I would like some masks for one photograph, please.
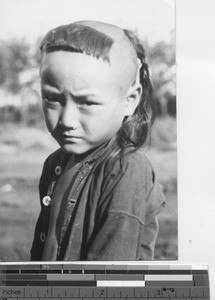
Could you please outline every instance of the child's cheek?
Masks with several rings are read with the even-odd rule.
[[[59,115],[58,111],[46,108],[42,109],[44,110],[44,114],[46,122],[46,125],[49,131],[52,132],[56,127],[58,123],[59,119]]]

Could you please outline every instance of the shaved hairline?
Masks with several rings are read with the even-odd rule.
[[[137,55],[136,50],[122,28],[120,28],[114,25],[95,21],[80,21],[67,25],[61,26],[49,31],[41,43],[40,50],[41,48],[42,53],[47,53],[60,50],[81,53],[92,56],[98,59],[102,59],[111,65],[118,76],[122,77],[121,85],[127,87],[133,83],[136,77],[137,69],[138,71]]]

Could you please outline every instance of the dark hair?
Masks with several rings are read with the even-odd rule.
[[[74,52],[84,53],[88,55],[91,55],[97,58],[97,59],[101,57],[103,60],[109,63],[109,53],[111,48],[114,41],[111,37],[89,26],[79,24],[71,23],[73,24],[65,25],[61,26],[48,32],[44,39],[42,41],[40,47],[41,53],[45,52],[47,53],[59,50]]]
[[[140,41],[134,33],[134,32],[124,29],[124,33],[128,38],[133,46],[136,52],[138,58],[141,62],[141,67],[139,73],[140,78],[139,79],[143,90],[140,101],[133,114],[125,119],[122,125],[117,134],[117,141],[118,145],[122,150],[128,144],[132,144],[136,148],[141,147],[145,143],[155,119],[155,105],[152,96],[152,85],[150,79],[149,73],[148,66],[145,60],[145,52],[143,47]]]
[[[152,87],[149,74],[148,66],[145,60],[145,51],[140,41],[134,33],[134,32],[124,29],[124,33],[130,41],[136,52],[138,58],[141,62],[141,65],[139,73],[139,80],[142,86],[143,90],[140,101],[133,114],[124,120],[116,136],[116,143],[122,152],[129,144],[137,148],[141,147],[145,142],[147,138],[154,120],[155,114],[155,108],[154,103],[152,100]],[[48,32],[44,39],[41,41],[40,49],[42,53],[47,53],[59,50],[84,53],[88,55],[91,55],[97,58],[101,58],[109,64],[109,53],[114,41],[111,37],[98,30],[86,25],[75,23],[72,24],[60,26]]]

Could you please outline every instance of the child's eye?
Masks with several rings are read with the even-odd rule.
[[[93,102],[84,102],[80,104],[83,106],[92,106],[96,104]]]
[[[98,104],[92,101],[79,101],[78,104],[79,107],[90,107]]]
[[[42,95],[43,100],[49,103],[55,103],[60,102],[60,97],[56,95],[48,94],[46,95]]]

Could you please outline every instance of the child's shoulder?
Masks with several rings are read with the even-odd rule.
[[[130,177],[132,181],[133,180],[144,180],[148,181],[149,184],[153,184],[155,175],[154,172],[153,168],[150,162],[142,149],[137,149],[139,150],[130,150],[132,151],[127,150],[122,156],[120,153],[108,158],[105,162],[104,173],[105,173],[105,177],[111,176],[112,177],[118,176],[120,177],[126,174],[128,175],[125,177]]]
[[[131,168],[135,170],[143,170],[143,169],[147,171],[152,172],[153,170],[152,166],[146,155],[142,149],[135,150],[131,149],[133,150],[126,150],[122,155],[119,153],[110,158],[106,160],[107,169],[111,169],[114,166],[122,168],[122,170],[124,170],[128,168]]]
[[[150,215],[153,213],[157,213],[164,204],[165,200],[162,191],[155,174],[152,166],[142,148],[134,151],[128,151],[123,155],[119,154],[106,159],[104,166],[103,172],[94,172],[97,179],[95,182],[102,180],[102,195],[100,203],[105,203],[106,199],[109,199],[112,206],[110,206],[112,211],[115,209],[118,211],[125,211],[129,208],[129,213],[134,212],[142,211],[146,212],[146,215]],[[149,218],[146,222],[150,222]],[[117,201],[118,198],[121,201]]]
[[[153,171],[152,166],[143,149],[140,149],[126,153],[124,157],[125,161],[126,164],[138,169],[143,169],[143,168],[148,171],[152,172]]]

